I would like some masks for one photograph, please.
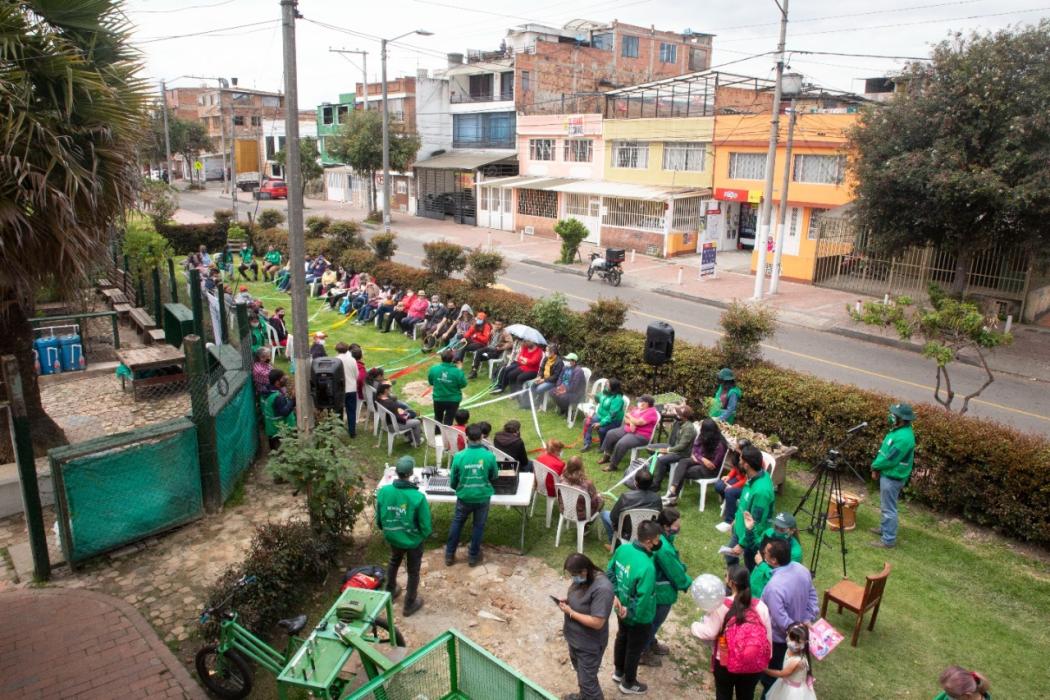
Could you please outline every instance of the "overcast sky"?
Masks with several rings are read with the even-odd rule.
[[[536,4],[497,0],[300,0],[301,19],[297,24],[300,109],[308,109],[350,91],[361,76],[359,55],[346,58],[329,52],[329,47],[368,50],[368,79],[377,81],[380,67],[378,37],[390,38],[419,27],[434,33],[431,37],[413,36],[391,46],[388,75],[415,74],[417,68],[442,68],[446,52],[498,48],[507,28],[530,21],[560,26],[577,17],[602,22],[614,20],[675,31],[686,30],[715,34],[712,66],[759,77],[772,76],[773,57],[745,58],[775,48],[780,13],[773,0],[711,0],[705,3],[684,3],[679,0],[583,0],[573,3],[539,0]],[[813,51],[917,57],[928,56],[929,47],[955,31],[994,30],[1050,16],[1048,0],[867,0],[792,0],[787,44],[790,67],[814,83],[840,90],[862,91],[861,79],[891,73],[901,61],[879,58],[804,54],[796,52]],[[136,26],[134,41],[143,52],[149,79],[166,79],[181,87],[200,83],[183,75],[238,77],[242,86],[283,91],[280,0],[128,0],[127,13]]]

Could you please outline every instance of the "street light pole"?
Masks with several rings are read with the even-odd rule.
[[[363,94],[363,110],[367,111],[368,107],[367,97],[368,93],[367,68],[367,51],[359,50],[333,49],[329,48],[330,52],[341,54],[358,54],[362,56]],[[353,65],[352,61],[349,62]]]
[[[797,120],[797,98],[792,96],[787,138],[785,149],[785,161],[780,198],[779,220],[774,250],[774,257],[772,273],[769,288],[769,294],[774,296],[778,291],[783,251],[785,239],[785,226],[787,218],[788,200],[788,194],[791,171],[794,132]]]
[[[773,184],[779,127],[779,116],[785,58],[784,60],[789,0],[781,0],[782,4],[774,0],[781,11],[781,20],[777,53],[776,76],[773,96],[771,126],[765,171],[765,183],[760,212],[761,217],[755,244],[758,248],[758,257],[753,298],[760,301],[763,297],[768,238],[772,219],[772,202]]]
[[[160,88],[161,86],[163,124],[164,128],[165,142],[166,166],[169,185],[173,178],[172,163],[170,141],[170,135],[165,81],[161,79]]]

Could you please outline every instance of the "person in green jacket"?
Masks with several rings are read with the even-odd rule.
[[[494,492],[493,483],[498,479],[498,466],[494,454],[482,445],[482,428],[477,424],[471,424],[466,428],[467,446],[453,457],[450,485],[456,492],[456,507],[445,551],[445,564],[450,567],[455,561],[455,554],[463,527],[468,517],[473,517],[473,527],[468,552],[468,564],[473,568],[481,559],[481,546],[491,498]]]
[[[656,606],[650,635],[640,660],[641,665],[657,667],[663,665],[659,657],[669,653],[669,647],[657,640],[657,633],[677,600],[679,592],[688,590],[693,580],[686,574],[686,567],[674,545],[675,539],[681,528],[681,514],[676,508],[668,507],[662,509],[656,521],[662,530],[659,547],[653,550],[653,561],[656,575],[654,593]]]
[[[386,578],[387,590],[394,596],[397,591],[397,576],[402,560],[407,558],[407,591],[404,603],[403,616],[411,616],[423,606],[423,599],[417,596],[423,552],[423,544],[432,532],[431,512],[425,496],[411,479],[415,465],[413,458],[407,455],[401,457],[395,464],[396,480],[379,489],[376,498],[376,521],[391,549]]]
[[[769,475],[764,469],[761,451],[753,445],[748,445],[741,449],[741,460],[747,480],[740,497],[729,543],[718,551],[726,557],[727,565],[732,566],[743,556],[745,566],[750,572],[755,566],[755,557],[760,541],[757,534],[765,531],[775,509],[775,490]]]
[[[597,429],[599,446],[603,442],[607,432],[622,425],[625,409],[625,401],[622,391],[620,380],[613,378],[608,381],[606,389],[596,399],[597,403],[594,414],[585,418],[583,432],[583,453],[591,449],[593,432]]]
[[[968,670],[956,665],[947,667],[940,675],[939,681],[942,691],[933,700],[991,700],[989,681],[985,676],[977,672]]]
[[[915,440],[912,424],[915,418],[914,412],[911,406],[905,403],[897,403],[890,406],[888,417],[890,430],[884,438],[878,453],[872,463],[872,479],[879,481],[880,493],[881,525],[871,531],[875,534],[880,535],[881,539],[871,543],[872,547],[893,548],[896,544],[899,522],[897,505],[900,493],[911,474],[914,462]]]
[[[735,382],[735,376],[730,368],[722,368],[716,376],[719,386],[710,402],[709,417],[730,424],[734,424],[739,402],[742,397],[742,392]]]
[[[429,370],[427,380],[433,390],[433,401],[435,420],[442,424],[451,426],[456,412],[462,399],[462,389],[467,386],[467,380],[460,366],[454,363],[455,353],[451,350],[446,350],[441,353],[441,363],[434,366]]]
[[[767,543],[773,539],[786,539],[790,542],[791,560],[802,564],[803,552],[798,536],[796,519],[791,513],[781,512],[776,515],[773,520],[773,526],[764,531],[760,539],[760,550],[755,556],[755,566],[751,573],[750,579],[753,596],[760,597],[765,586],[772,576],[773,568],[766,560],[765,552]]]
[[[254,259],[254,252],[252,247],[245,242],[241,246],[240,251],[241,262],[238,269],[243,279],[247,281],[248,279],[246,272],[251,269],[254,276],[254,281],[258,281],[258,273],[259,269],[258,264]]]
[[[264,280],[268,280],[275,279],[277,274],[281,267],[282,263],[282,255],[273,245],[269,245],[264,256],[263,272]]]
[[[283,424],[292,428],[296,427],[295,402],[294,397],[289,396],[287,390],[287,378],[283,370],[275,368],[270,370],[267,385],[260,393],[260,407],[264,423],[264,431],[268,438],[270,450],[275,452],[280,446],[279,425]]]
[[[258,350],[269,345],[269,341],[267,331],[263,321],[259,317],[258,313],[251,313],[249,316],[249,336],[251,351],[254,354]]]
[[[662,547],[662,528],[654,521],[645,521],[638,526],[635,541],[623,543],[617,548],[605,573],[613,585],[616,595],[614,607],[619,617],[619,623],[614,646],[614,669],[613,680],[618,683],[620,691],[625,694],[644,694],[648,687],[637,680],[637,670],[642,653],[651,636],[652,626],[656,610],[655,586],[657,581],[652,552]]]

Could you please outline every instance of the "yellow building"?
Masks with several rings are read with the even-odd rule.
[[[858,116],[841,108],[823,109],[814,101],[800,103],[795,127],[788,192],[781,275],[783,279],[809,282],[813,280],[820,217],[829,210],[851,201],[851,182],[846,166],[846,135]],[[715,203],[708,212],[708,235],[738,242],[739,247],[753,247],[758,226],[758,214],[764,182],[770,119],[769,113],[720,115],[715,118],[713,180]],[[784,197],[781,188],[786,163],[785,152],[789,119],[785,113],[780,118],[780,131],[774,169],[773,210],[773,235],[767,249],[767,266],[773,265],[772,246]],[[752,256],[751,272],[756,271],[758,250]]]

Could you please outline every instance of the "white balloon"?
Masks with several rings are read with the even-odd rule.
[[[690,592],[698,607],[706,612],[711,612],[723,601],[726,595],[724,582],[721,577],[711,574],[703,574],[695,578],[690,588]]]

